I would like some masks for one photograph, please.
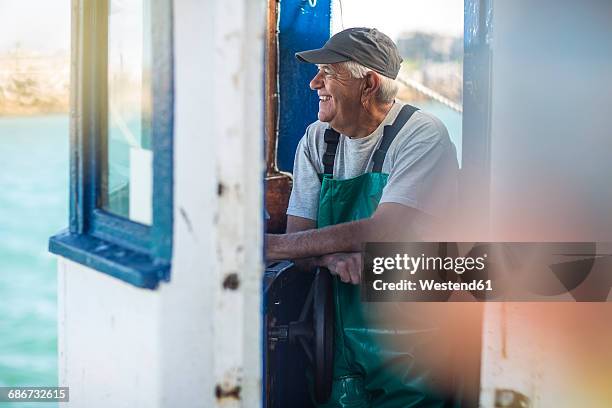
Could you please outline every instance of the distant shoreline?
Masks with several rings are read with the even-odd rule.
[[[22,119],[35,118],[45,116],[68,116],[68,112],[33,112],[25,114],[23,113],[15,114],[2,112],[0,115],[0,120],[5,119]]]
[[[25,117],[47,115],[68,115],[70,110],[61,108],[55,109],[2,109],[0,106],[0,118],[13,117]]]
[[[29,116],[51,114],[67,114],[69,110],[70,78],[70,60],[68,52],[62,51],[43,53],[33,50],[23,49],[16,44],[15,49],[0,54],[0,116]]]

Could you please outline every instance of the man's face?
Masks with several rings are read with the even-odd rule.
[[[339,131],[352,127],[358,119],[361,108],[361,79],[352,78],[349,72],[337,64],[324,64],[318,66],[319,70],[310,83],[310,88],[317,91],[319,98],[319,104],[318,119],[323,122],[328,122],[335,129]]]

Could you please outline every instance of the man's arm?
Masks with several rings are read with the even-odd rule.
[[[297,216],[287,215],[287,224],[286,233],[292,233],[297,232],[314,229],[316,226],[316,221],[311,219]]]
[[[339,276],[343,282],[357,284],[361,281],[361,253],[335,253],[317,257],[311,257],[294,260],[297,267],[304,271],[310,271],[317,267],[322,266],[328,268],[331,273]],[[292,233],[314,229],[316,226],[316,221],[306,218],[288,215],[287,224],[287,233]]]
[[[307,218],[289,215],[287,215],[287,225],[286,232],[287,234],[300,232],[302,231],[311,230],[316,227],[316,221]],[[312,270],[316,267],[319,266],[316,257],[307,257],[309,258],[295,259],[293,260],[297,268],[303,271],[308,271]]]
[[[266,259],[290,259],[314,257],[332,253],[361,251],[363,244],[367,242],[396,241],[402,241],[409,237],[412,222],[419,210],[394,203],[381,203],[371,218],[340,224],[318,229],[309,229],[280,235],[266,234]]]

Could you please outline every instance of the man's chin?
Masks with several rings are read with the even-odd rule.
[[[318,113],[317,118],[318,116],[318,120],[325,123],[329,123],[330,122],[332,118],[329,117],[329,115],[325,115],[325,114]]]

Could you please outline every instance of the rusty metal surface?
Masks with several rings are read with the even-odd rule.
[[[277,0],[268,0],[266,36],[266,56],[265,79],[265,127],[266,149],[266,176],[279,171],[276,165],[278,117],[278,10],[279,4]]]
[[[271,218],[267,222],[267,232],[274,233],[284,233],[286,228],[286,211],[292,184],[292,179],[290,174],[279,171],[277,165],[278,121],[278,108],[279,104],[278,85],[278,16],[279,4],[278,0],[269,0],[267,7],[266,57],[265,94],[265,126],[266,148],[266,191],[265,196],[266,208]]]
[[[279,172],[277,175],[266,176],[266,207],[270,215],[270,219],[267,222],[267,232],[274,233],[283,233],[286,229],[286,211],[292,186],[292,181],[291,176]]]

